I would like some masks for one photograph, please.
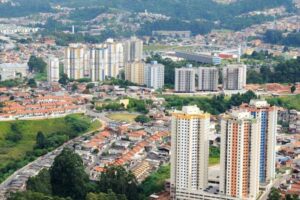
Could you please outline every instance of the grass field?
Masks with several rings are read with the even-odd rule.
[[[220,163],[220,158],[214,157],[210,157],[209,160],[209,166],[211,166],[216,165]]]
[[[25,156],[26,152],[33,150],[36,140],[36,135],[38,131],[42,131],[46,135],[62,130],[66,131],[71,130],[67,125],[63,119],[64,118],[57,118],[53,119],[40,120],[22,121],[18,121],[0,122],[0,168],[4,167],[9,162],[15,160],[20,159]],[[6,135],[11,131],[11,125],[15,123],[22,123],[22,132],[23,138],[17,143],[12,143],[6,140],[5,139]],[[100,126],[100,122],[96,121],[91,125],[90,130],[96,129]]]
[[[300,96],[299,94],[297,95],[293,95],[285,96],[275,97],[267,98],[268,102],[272,104],[276,104],[277,105],[282,106],[289,109],[295,109],[299,111],[300,111]]]
[[[113,113],[115,114],[111,114],[107,115],[107,117],[113,120],[118,121],[123,121],[127,122],[131,123],[129,122],[134,122],[134,119],[138,116],[137,114],[125,113]]]

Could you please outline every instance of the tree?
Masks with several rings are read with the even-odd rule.
[[[46,147],[46,143],[47,143],[46,139],[43,133],[44,132],[39,131],[37,134],[36,139],[36,147],[40,149],[42,149]]]
[[[147,123],[151,121],[151,119],[145,115],[140,115],[136,117],[135,120],[136,122],[143,123],[141,124]]]
[[[126,196],[124,195],[119,195],[115,194],[112,190],[108,190],[108,193],[88,193],[87,198],[86,196],[86,200],[127,200]]]
[[[19,192],[11,194],[8,198],[8,200],[72,200],[68,198],[67,199],[58,197],[52,197],[48,195],[40,193],[30,191],[27,191],[23,192]]]
[[[60,78],[59,81],[59,83],[63,85],[67,85],[70,81],[67,75],[68,74],[63,73]]]
[[[296,90],[296,86],[294,84],[291,88],[291,93],[294,93]]]
[[[50,181],[50,175],[48,170],[44,169],[40,171],[38,175],[34,177],[30,177],[26,183],[26,189],[31,191],[45,194],[50,195],[52,194],[52,187]]]
[[[36,88],[37,87],[37,83],[36,83],[35,79],[32,78],[28,80],[27,85],[32,88]]]
[[[110,190],[117,194],[122,194],[126,195],[127,199],[130,200],[136,200],[138,195],[137,186],[137,181],[135,177],[131,172],[127,172],[123,167],[119,166],[114,166],[110,167],[106,167],[104,172],[102,173],[100,177],[99,186],[101,191],[106,193]]]
[[[286,195],[286,200],[299,200],[298,195],[293,195],[290,194]]]
[[[269,192],[268,200],[277,200],[281,199],[281,195],[278,189],[274,188],[272,188],[270,194]]]
[[[89,83],[88,85],[87,83],[86,89],[91,89],[95,87],[95,84],[93,83]]]
[[[42,58],[34,56],[33,54],[28,61],[29,71],[32,72],[45,73],[46,71],[47,64]]]
[[[69,149],[65,148],[61,153],[61,154],[56,157],[52,166],[50,169],[50,173],[52,189],[53,194],[59,196],[66,197],[70,197],[75,200],[80,200],[84,199],[87,193],[87,187],[89,179],[87,174],[85,173],[85,169],[82,160],[80,156]]]

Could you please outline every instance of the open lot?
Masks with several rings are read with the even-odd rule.
[[[138,116],[137,114],[129,113],[115,113],[107,115],[107,117],[113,120],[118,121],[123,121],[127,122],[131,123],[129,122],[134,122],[134,119]]]

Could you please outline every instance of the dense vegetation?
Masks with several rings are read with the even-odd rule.
[[[100,180],[95,182],[91,182],[85,170],[81,157],[69,149],[65,148],[55,159],[53,164],[49,170],[44,169],[35,177],[31,177],[27,182],[27,191],[13,194],[10,195],[9,200],[43,200],[47,199],[54,200],[110,200],[135,200],[139,197],[138,192],[137,182],[134,176],[131,172],[127,172],[123,167],[109,167],[105,168],[105,172],[101,174]]]
[[[2,181],[16,170],[34,160],[39,156],[43,155],[59,146],[71,138],[73,138],[82,133],[88,130],[92,130],[99,127],[99,123],[95,121],[92,125],[89,119],[83,116],[77,115],[73,115],[63,118],[51,119],[45,120],[23,121],[0,122],[0,183]]]
[[[200,109],[204,111],[215,115],[223,113],[229,109],[233,106],[238,106],[242,104],[243,103],[249,103],[251,99],[254,99],[258,97],[251,91],[247,91],[246,93],[242,94],[234,94],[229,98],[225,98],[225,96],[224,95],[214,96],[212,98],[208,97],[182,97],[174,95],[162,96],[164,97],[166,101],[165,105],[167,109],[176,108],[181,110],[182,106],[189,105],[197,105]]]
[[[294,46],[299,47],[300,45],[300,32],[296,32],[288,33],[285,37],[283,32],[279,30],[267,30],[265,34],[264,35],[264,41],[268,43],[276,44],[280,44],[288,46]]]
[[[52,11],[50,4],[43,2],[45,1],[35,0],[25,0],[27,1],[21,0],[16,0],[14,1],[15,5],[13,5],[9,2],[0,4],[0,17],[19,17],[37,13],[42,12],[48,12]]]
[[[29,71],[32,72],[41,73],[45,73],[46,71],[47,64],[42,58],[34,56],[35,55],[32,55],[29,60],[28,63]]]
[[[300,57],[296,58],[298,59],[293,59],[285,61],[281,61],[276,65],[274,66],[272,71],[270,66],[262,66],[258,72],[254,70],[248,70],[247,84],[248,83],[271,83],[275,82],[282,83],[295,83],[300,81]]]

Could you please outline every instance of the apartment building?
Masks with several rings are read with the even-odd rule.
[[[196,92],[195,91],[195,70],[190,66],[191,67],[179,68],[175,69],[175,92],[190,93]]]
[[[50,57],[48,60],[48,68],[47,79],[49,83],[58,82],[59,80],[59,59],[55,57]]]
[[[171,193],[172,199],[202,199],[200,198],[191,198],[208,187],[208,170],[209,148],[208,134],[210,126],[210,115],[202,111],[196,106],[184,106],[181,111],[176,111],[172,114],[171,127]]]
[[[200,67],[197,69],[198,81],[198,90],[203,91],[216,91],[218,90],[219,72],[218,68],[214,67]]]
[[[254,118],[248,111],[234,110],[221,116],[221,141],[220,178],[219,191],[221,195],[246,200],[256,200],[259,194],[259,187],[260,143],[260,132],[261,126],[260,118]]]
[[[226,90],[242,90],[246,85],[247,73],[247,69],[246,65],[236,64],[232,65],[229,65],[223,68],[223,89]]]
[[[164,84],[164,72],[165,66],[161,64],[158,64],[157,61],[153,61],[149,64],[146,64],[145,67],[145,76],[144,74],[145,80],[145,85],[150,88],[157,89],[163,88]]]

